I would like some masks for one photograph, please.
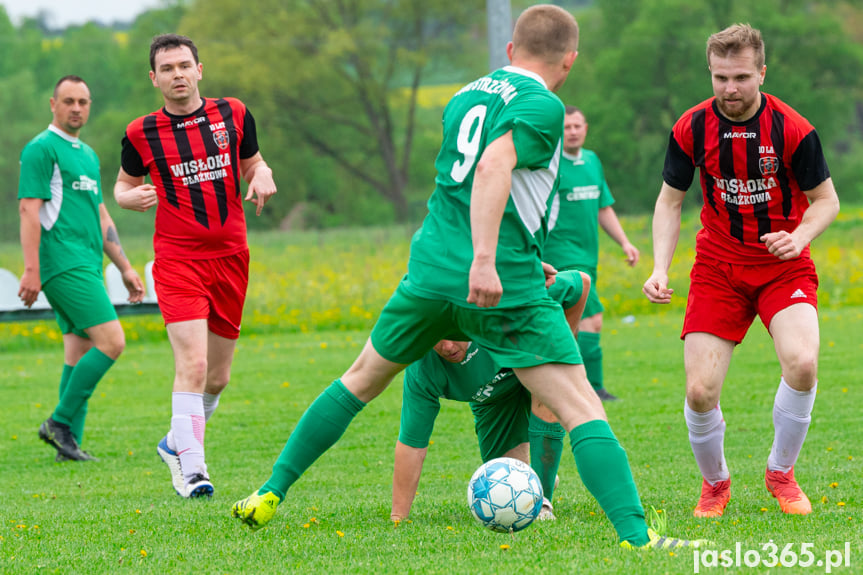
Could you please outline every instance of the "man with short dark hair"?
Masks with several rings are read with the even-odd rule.
[[[599,226],[620,245],[629,266],[637,265],[640,251],[630,243],[613,207],[614,199],[606,181],[601,161],[595,152],[584,148],[588,125],[584,112],[573,106],[567,106],[564,119],[563,148],[560,169],[560,182],[558,191],[559,209],[553,213],[554,225],[543,248],[543,259],[559,270],[575,269],[587,273],[591,280],[590,291],[577,337],[588,379],[602,401],[611,401],[619,399],[605,389],[603,374],[603,356],[600,341],[604,309],[597,292],[597,274],[599,250]]]
[[[276,190],[271,171],[259,152],[254,119],[244,103],[234,98],[202,98],[197,87],[203,71],[194,42],[183,36],[168,34],[154,38],[150,49],[151,81],[162,93],[165,107],[130,123],[123,140],[122,163],[114,191],[119,206],[141,212],[156,206],[153,278],[175,360],[171,428],[156,448],[171,473],[173,487],[180,496],[191,498],[212,495],[214,489],[205,463],[204,438],[206,423],[218,405],[220,395],[228,383],[247,290],[249,258],[240,183],[241,175],[249,184],[245,200],[255,202],[257,216]],[[148,174],[153,184],[144,183]]]
[[[64,365],[60,383],[60,401],[52,414],[39,428],[39,437],[57,450],[56,461],[96,459],[81,449],[89,399],[98,383],[125,348],[124,332],[105,289],[102,266],[104,252],[120,271],[131,302],[140,302],[144,296],[143,283],[124,253],[113,221],[103,201],[99,161],[94,151],[78,137],[89,116],[91,101],[88,85],[80,77],[71,75],[59,79],[50,102],[53,118],[48,128],[28,143],[22,152],[18,198],[25,267],[18,294],[27,308],[33,305],[41,289],[54,310],[57,322],[63,335]]]

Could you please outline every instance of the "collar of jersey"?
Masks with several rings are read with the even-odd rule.
[[[503,68],[505,71],[522,75],[532,78],[539,82],[541,85],[547,89],[547,85],[541,76],[531,71],[515,66],[510,65]]]
[[[72,144],[78,144],[81,140],[77,137],[71,136],[53,124],[49,124],[48,129],[52,132],[56,134]]]
[[[574,162],[582,159],[583,152],[583,148],[580,148],[577,154],[573,155],[566,152],[567,151],[562,151],[562,156],[567,159]]]

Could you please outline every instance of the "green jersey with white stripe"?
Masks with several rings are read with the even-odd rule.
[[[560,180],[558,192],[559,201],[552,210],[549,218],[551,231],[543,248],[543,260],[561,270],[576,267],[590,269],[595,273],[598,263],[598,213],[600,209],[612,205],[614,201],[606,181],[602,165],[598,157],[593,151],[581,149],[576,156],[563,152],[560,164]]]
[[[452,97],[443,114],[443,136],[441,149],[436,161],[436,187],[428,203],[429,213],[413,239],[405,287],[420,297],[445,300],[467,307],[469,272],[473,257],[470,217],[471,194],[476,163],[491,142],[511,131],[518,160],[512,175],[511,190],[500,227],[495,265],[504,290],[499,307],[519,306],[543,298],[546,294],[540,259],[540,248],[547,232],[547,216],[550,204],[556,196],[553,192],[559,162],[564,110],[563,104],[546,86],[541,77],[527,70],[510,66],[498,70],[465,86]]]
[[[103,245],[99,206],[102,202],[99,159],[87,144],[52,125],[27,144],[22,150],[18,198],[39,198],[45,200],[39,212],[41,226],[40,257],[40,279],[43,284],[56,275],[70,269],[84,266],[95,267],[101,270]]]

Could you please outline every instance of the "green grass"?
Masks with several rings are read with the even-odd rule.
[[[344,438],[295,485],[270,527],[253,534],[229,517],[230,505],[261,484],[304,408],[356,357],[380,308],[404,272],[412,228],[251,234],[252,278],[232,381],[207,432],[208,463],[217,491],[213,501],[185,501],[176,496],[154,447],[169,425],[172,358],[160,317],[123,317],[128,350],[95,391],[84,445],[102,460],[94,464],[54,464],[52,450],[37,440],[36,429],[54,407],[63,354],[54,322],[0,323],[0,501],[0,573],[278,573],[319,570],[326,573],[404,572],[409,573],[692,573],[692,554],[627,554],[617,549],[614,530],[580,482],[570,454],[565,451],[554,505],[559,521],[530,527],[513,538],[488,532],[471,519],[465,501],[466,482],[480,461],[467,406],[446,403],[439,419],[411,520],[395,528],[388,521],[393,450],[398,429],[400,390],[399,381],[361,413]],[[734,477],[732,503],[721,521],[697,520],[690,515],[701,485],[682,415],[684,377],[679,333],[697,222],[694,212],[684,218],[680,244],[670,275],[676,302],[666,307],[651,306],[639,291],[651,268],[649,217],[623,218],[624,227],[644,258],[634,270],[626,266],[616,245],[601,234],[600,293],[607,306],[603,340],[607,387],[625,400],[607,406],[611,424],[627,451],[644,504],[664,510],[671,535],[712,538],[723,549],[758,549],[772,539],[777,545],[813,543],[817,558],[852,541],[851,572],[863,572],[857,561],[860,526],[861,460],[859,358],[863,349],[863,208],[844,206],[839,219],[812,247],[819,270],[822,343],[819,393],[807,442],[796,471],[816,510],[808,517],[784,517],[763,486],[763,473],[772,438],[771,405],[780,374],[771,341],[758,322],[735,354],[722,403],[728,426],[725,451]],[[140,271],[152,254],[149,238],[124,238],[124,247]],[[17,244],[0,244],[0,265],[20,275],[23,265]],[[633,325],[620,320],[629,314],[638,318]]]
[[[170,420],[171,353],[165,340],[132,342],[93,396],[84,444],[101,462],[54,464],[53,450],[37,440],[36,429],[54,405],[62,355],[59,345],[22,348],[0,354],[2,421],[0,425],[0,501],[0,570],[4,573],[291,573],[397,573],[692,573],[692,553],[629,553],[619,550],[610,524],[581,484],[570,453],[565,451],[555,498],[556,522],[532,526],[513,537],[487,532],[470,517],[465,500],[466,483],[479,462],[469,408],[448,402],[439,417],[411,520],[395,528],[388,522],[393,451],[399,421],[400,385],[395,384],[361,413],[342,440],[295,485],[270,526],[254,534],[229,516],[230,505],[261,484],[303,409],[357,354],[367,332],[334,330],[311,333],[266,334],[240,339],[231,383],[207,432],[208,463],[217,491],[212,501],[185,501],[173,494],[168,473],[154,451]],[[632,325],[609,317],[604,338],[607,387],[625,400],[607,405],[610,421],[628,454],[644,505],[664,510],[671,535],[711,538],[723,549],[759,549],[771,539],[780,547],[811,542],[817,558],[852,541],[851,572],[857,572],[861,493],[860,412],[863,390],[857,384],[863,307],[823,310],[820,387],[810,432],[796,471],[816,510],[808,517],[784,517],[763,486],[763,473],[772,438],[771,407],[779,375],[771,341],[758,323],[735,353],[722,402],[727,423],[726,454],[733,475],[732,502],[721,521],[695,519],[690,515],[701,484],[682,416],[683,388],[682,345],[677,337],[682,319],[678,312],[641,317]]]

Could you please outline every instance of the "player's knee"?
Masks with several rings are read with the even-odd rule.
[[[718,391],[713,390],[711,386],[706,385],[702,382],[698,381],[691,381],[687,383],[686,397],[687,403],[691,409],[697,412],[706,412],[716,407],[719,400],[719,396]]]
[[[813,387],[817,378],[817,357],[812,354],[808,354],[804,353],[793,357],[783,365],[783,376],[788,384],[793,388],[800,390],[807,390]]]
[[[126,345],[125,337],[121,329],[118,334],[114,334],[114,336],[98,345],[99,350],[112,359],[117,360],[124,350]]]

